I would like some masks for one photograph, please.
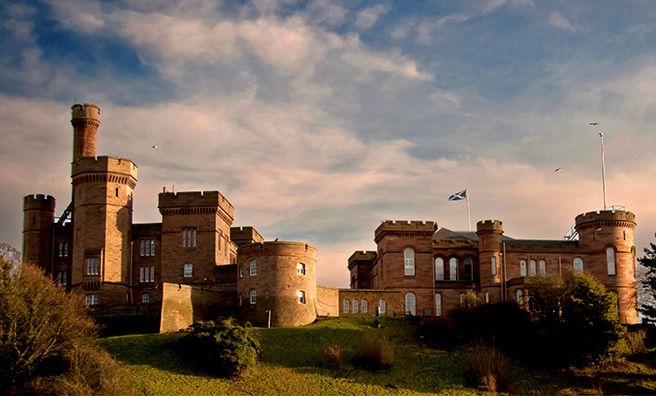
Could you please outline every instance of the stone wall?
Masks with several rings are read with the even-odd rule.
[[[339,317],[360,316],[377,316],[377,314],[381,316],[399,316],[404,315],[404,296],[403,291],[399,290],[349,289],[339,289]],[[381,300],[385,300],[386,304],[386,313],[380,313],[380,308]],[[353,313],[353,301],[358,299],[359,308],[357,313]],[[368,306],[367,312],[362,312],[362,300],[367,300]],[[349,300],[349,312],[344,312],[344,300]]]
[[[168,332],[173,332],[185,329],[196,321],[203,320],[214,320],[222,316],[232,316],[236,313],[234,309],[235,305],[235,293],[228,291],[220,291],[207,289],[203,287],[169,283],[162,283],[162,298],[160,327],[159,330],[161,333]]]
[[[328,317],[338,317],[340,313],[339,308],[339,289],[325,286],[317,285],[316,290],[316,294],[315,307],[317,316]]]

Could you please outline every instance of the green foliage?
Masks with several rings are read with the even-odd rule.
[[[618,340],[624,335],[625,329],[620,325],[617,310],[615,306],[616,298],[613,294],[606,292],[605,287],[599,283],[589,274],[580,273],[571,275],[565,278],[565,286],[566,294],[563,300],[562,310],[563,328],[563,336],[573,357],[588,361],[596,361],[613,353],[613,348]]]
[[[485,304],[485,300],[483,296],[479,293],[469,290],[463,296],[462,300],[461,305],[466,308],[476,308],[480,306]]]
[[[656,296],[656,244],[650,242],[650,247],[644,249],[645,256],[636,260],[647,270],[645,277],[642,281],[645,291],[651,295],[653,300]],[[656,323],[656,307],[652,305],[646,304],[640,307],[640,311],[648,322],[652,323]]]
[[[552,276],[540,276],[528,278],[526,285],[529,296],[529,301],[532,317],[540,322],[542,326],[547,326],[551,327],[558,326],[560,321],[560,317],[563,301],[567,293],[563,278],[559,276],[554,275]]]
[[[321,354],[325,360],[328,365],[335,368],[342,368],[343,350],[339,345],[335,344],[331,344],[326,346],[321,350]]]
[[[217,323],[212,321],[198,322],[192,325],[193,331],[182,340],[182,345],[190,356],[194,358],[198,364],[215,374],[231,377],[243,376],[255,365],[260,348],[259,342],[254,337],[250,335],[248,330],[235,324],[233,320],[222,320]]]
[[[390,368],[394,362],[394,352],[393,347],[389,339],[380,333],[374,332],[368,332],[362,336],[359,346],[354,357],[354,365],[371,370],[378,370]]]

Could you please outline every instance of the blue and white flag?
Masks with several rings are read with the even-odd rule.
[[[467,189],[466,189],[451,195],[448,199],[449,201],[453,201],[462,200],[467,198]]]

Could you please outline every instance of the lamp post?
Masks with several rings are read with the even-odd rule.
[[[604,152],[603,133],[599,132],[601,147],[601,154],[602,176],[603,196],[604,206],[604,210],[608,209],[607,208],[606,192],[605,169],[605,157]],[[594,126],[596,126],[600,124],[596,122],[591,122],[593,123],[589,123],[589,125]]]

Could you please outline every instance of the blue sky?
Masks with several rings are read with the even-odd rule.
[[[319,282],[330,286],[347,286],[346,258],[356,249],[373,249],[373,230],[384,219],[431,219],[450,229],[467,229],[465,205],[446,201],[449,195],[466,187],[470,190],[472,220],[502,219],[507,234],[514,237],[560,239],[579,213],[603,209],[598,131],[605,135],[609,205],[622,205],[637,214],[636,244],[640,252],[656,232],[655,180],[656,56],[656,5],[648,1],[537,1],[533,0],[417,1],[156,1],[53,0],[9,2],[0,7],[0,130],[4,143],[0,148],[0,214],[4,220],[0,240],[21,246],[22,197],[33,192],[55,195],[59,214],[69,203],[71,142],[70,107],[74,101],[98,104],[103,109],[97,152],[133,159],[139,167],[139,181],[135,194],[135,222],[159,221],[157,194],[165,186],[181,190],[219,190],[236,206],[236,225],[253,225],[266,237],[310,242],[319,248]]]

